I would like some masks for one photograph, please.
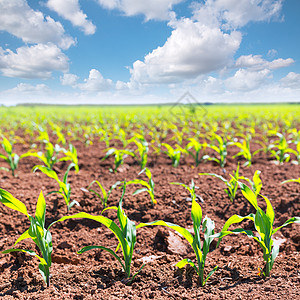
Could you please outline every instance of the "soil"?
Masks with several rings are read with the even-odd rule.
[[[280,245],[280,252],[275,262],[269,278],[258,276],[259,268],[263,269],[264,263],[262,250],[256,242],[244,235],[231,235],[224,237],[219,247],[215,250],[216,240],[212,245],[206,261],[206,275],[218,264],[218,269],[208,281],[204,288],[199,285],[195,272],[189,267],[179,270],[175,265],[179,260],[186,258],[195,259],[192,249],[184,239],[173,231],[160,226],[142,228],[137,230],[137,241],[133,255],[132,268],[133,275],[145,261],[146,265],[131,284],[127,285],[120,265],[110,254],[100,250],[93,250],[80,255],[76,252],[86,245],[101,245],[115,249],[117,241],[113,234],[101,224],[93,221],[80,219],[55,224],[51,229],[53,240],[53,247],[50,288],[46,288],[38,269],[38,260],[24,253],[0,254],[0,298],[6,299],[201,299],[300,299],[300,273],[299,269],[300,255],[300,227],[296,224],[289,225],[276,233],[275,238]],[[228,218],[234,214],[245,215],[255,211],[239,191],[233,204],[224,191],[225,185],[216,178],[197,175],[201,172],[213,172],[229,179],[238,162],[245,162],[231,157],[239,151],[232,146],[229,151],[225,172],[214,162],[202,163],[195,168],[191,157],[181,159],[180,165],[176,168],[172,167],[170,159],[163,153],[158,157],[150,153],[148,161],[148,165],[153,175],[157,203],[153,208],[148,193],[131,195],[138,187],[133,185],[128,186],[123,203],[123,208],[129,218],[137,223],[162,220],[174,223],[192,230],[191,203],[188,192],[182,187],[168,184],[173,181],[188,184],[193,180],[198,188],[197,193],[203,201],[201,205],[203,213],[215,221],[215,232],[219,232]],[[83,191],[93,180],[98,179],[107,189],[118,180],[146,179],[143,174],[139,175],[140,167],[131,157],[127,158],[116,174],[109,171],[114,162],[113,157],[103,161],[105,144],[100,142],[87,146],[78,141],[73,141],[78,152],[80,172],[70,171],[69,178],[72,188],[72,198],[80,203],[80,207],[74,206],[71,210],[71,214],[82,211],[97,215],[101,213],[103,206],[95,194]],[[252,167],[240,167],[241,175],[251,178],[256,170],[260,170],[263,183],[262,194],[269,198],[275,211],[275,227],[280,225],[289,218],[300,215],[300,185],[296,183],[280,185],[283,180],[300,177],[300,167],[289,162],[278,166],[266,154],[261,153],[253,159]],[[29,213],[34,214],[36,202],[41,190],[45,194],[58,188],[56,182],[40,172],[32,173],[32,167],[40,162],[35,158],[29,157],[20,160],[16,178],[4,171],[0,171],[0,187],[8,191],[27,206]],[[13,247],[14,242],[30,225],[25,216],[0,204],[0,251]],[[56,194],[46,196],[47,207],[46,218],[47,225],[68,213],[62,196]],[[114,189],[108,201],[108,206],[117,206],[121,195],[121,189]],[[29,150],[29,144],[14,144],[14,151],[21,154]],[[67,165],[65,161],[54,166],[60,178],[64,175]],[[37,250],[32,242],[26,240],[18,244],[18,248]],[[106,216],[116,221],[116,211],[103,212]],[[253,222],[242,222],[244,228],[253,229]],[[7,166],[1,159],[0,167]],[[263,200],[259,203],[264,209],[265,205]]]

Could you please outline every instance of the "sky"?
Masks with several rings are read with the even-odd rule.
[[[187,91],[199,102],[300,102],[300,0],[200,0],[196,1],[176,0],[0,0],[0,105],[14,105],[20,103],[79,104],[143,104],[177,102]]]

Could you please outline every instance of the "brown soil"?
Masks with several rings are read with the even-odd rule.
[[[99,223],[85,220],[70,220],[52,226],[53,245],[51,286],[47,289],[38,270],[38,260],[23,253],[0,254],[0,297],[6,299],[201,299],[300,299],[299,283],[300,279],[299,265],[300,259],[300,227],[295,224],[285,227],[275,235],[281,244],[279,255],[276,260],[269,278],[258,277],[258,268],[263,268],[262,251],[256,242],[243,235],[225,237],[217,250],[214,243],[205,263],[207,274],[216,264],[220,267],[203,288],[198,285],[196,274],[189,267],[179,271],[174,265],[183,258],[195,259],[193,252],[185,240],[171,230],[158,226],[139,229],[137,233],[137,242],[134,252],[132,267],[132,273],[136,272],[145,260],[147,264],[130,286],[124,283],[124,275],[118,262],[108,253],[98,250],[90,251],[80,255],[75,252],[87,245],[102,245],[114,249],[118,244],[112,233]],[[199,172],[213,172],[229,178],[229,174],[236,169],[238,160],[230,158],[237,152],[233,147],[229,153],[225,176],[219,166],[211,162],[201,163],[197,168],[192,166],[193,161],[189,158],[182,159],[179,168],[172,167],[169,158],[163,154],[157,158],[149,155],[149,167],[153,175],[157,204],[153,208],[147,193],[132,196],[136,186],[128,186],[123,204],[124,209],[129,218],[137,223],[161,219],[188,228],[193,228],[190,214],[191,204],[188,193],[184,188],[168,184],[173,181],[188,184],[193,180],[198,188],[197,192],[204,201],[201,205],[203,212],[216,222],[216,232],[220,231],[226,220],[233,214],[245,215],[254,212],[239,190],[236,201],[232,204],[224,191],[224,184],[216,178],[198,175]],[[80,202],[80,207],[72,207],[71,214],[82,211],[96,215],[101,213],[102,207],[100,200],[93,194],[82,191],[94,178],[100,181],[108,188],[118,180],[129,180],[137,178],[140,168],[131,158],[126,159],[125,163],[116,174],[108,172],[113,165],[113,157],[103,162],[105,144],[97,143],[88,147],[79,142],[74,142],[79,154],[80,170],[78,175],[72,170],[69,177],[72,188],[72,198]],[[300,177],[300,167],[288,162],[278,166],[262,154],[254,158],[252,167],[241,167],[241,174],[251,179],[256,169],[262,171],[263,188],[261,192],[271,200],[275,213],[275,226],[279,225],[292,216],[299,216],[300,208],[300,185],[296,183],[280,185],[283,180]],[[32,167],[40,162],[34,158],[25,158],[20,161],[16,179],[4,171],[0,171],[0,187],[8,191],[27,205],[29,213],[34,214],[36,202],[41,189],[45,194],[58,188],[56,182],[39,172],[31,173]],[[0,204],[0,251],[11,248],[18,237],[30,226],[25,216]],[[46,197],[47,207],[46,219],[48,224],[68,213],[63,198],[54,193]],[[108,206],[117,205],[122,191],[117,188],[112,194],[108,202]],[[60,163],[55,168],[61,178],[67,168],[67,163]],[[28,145],[16,144],[14,149],[20,154],[28,150]],[[20,243],[19,248],[35,249],[33,243],[25,241]],[[106,216],[116,220],[116,211],[107,211]],[[244,228],[254,229],[251,222],[243,222]],[[6,166],[2,160],[0,166]]]

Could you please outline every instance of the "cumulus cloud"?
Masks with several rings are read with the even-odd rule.
[[[245,91],[250,91],[258,88],[265,84],[266,80],[272,77],[270,70],[266,69],[258,71],[254,71],[243,69],[239,69],[234,75],[234,76],[227,79],[226,79],[225,83],[228,88],[232,90]]]
[[[265,21],[269,21],[273,18],[279,18],[280,12],[282,8],[282,0],[234,0],[207,0],[203,3],[193,3],[194,17],[197,20],[206,24],[214,25],[218,24],[225,29],[239,28],[244,26],[250,22]]]
[[[240,56],[237,60],[235,64],[236,67],[241,68],[250,68],[254,70],[270,69],[271,70],[287,67],[294,63],[294,61],[292,58],[284,59],[280,58],[272,61],[268,61],[264,59],[263,59],[261,55],[248,55],[246,56]]]
[[[144,15],[146,20],[155,19],[164,20],[169,19],[169,14],[173,6],[185,0],[150,0],[146,1],[136,0],[98,0],[98,3],[103,7],[111,10],[116,9],[121,11],[127,16],[139,15],[140,14]]]
[[[68,73],[65,73],[64,75],[60,77],[60,81],[62,85],[67,86],[76,86],[77,82],[77,81],[79,78],[77,75]]]
[[[0,70],[4,76],[10,77],[33,78],[40,78],[45,79],[50,78],[53,71],[59,71],[66,72],[68,69],[68,59],[66,55],[62,53],[60,49],[55,45],[51,43],[46,44],[39,44],[32,46],[25,46],[18,48],[15,53],[9,49],[5,50],[0,47]]]
[[[285,77],[280,80],[282,86],[284,87],[288,87],[293,89],[297,89],[300,90],[300,74],[298,73],[293,72],[289,72]]]
[[[87,15],[83,13],[83,12],[80,8],[78,0],[48,0],[47,4],[46,4],[48,8],[54,11],[59,15],[69,21],[75,26],[80,28],[86,35],[91,35],[95,33],[96,29],[96,27],[91,21],[87,20]]]
[[[89,77],[86,79],[84,79],[84,83],[78,84],[75,86],[77,87],[83,91],[90,92],[98,92],[105,91],[109,90],[112,86],[112,84],[113,84],[111,79],[105,79],[99,71],[95,69],[91,69],[89,73]]]
[[[45,84],[41,84],[33,85],[25,83],[20,83],[14,88],[7,91],[12,93],[17,92],[30,94],[35,93],[40,93],[45,94],[43,93],[47,93],[51,90]]]
[[[171,35],[163,46],[156,49],[145,56],[144,62],[138,60],[133,64],[133,68],[130,70],[133,80],[143,83],[170,83],[221,69],[231,61],[234,54],[239,47],[241,40],[241,34],[235,31],[229,33],[224,33],[218,28],[212,28],[187,18],[176,21],[174,19],[170,24],[174,29]]]
[[[26,43],[46,43],[50,42],[57,45],[63,49],[67,49],[76,43],[70,36],[66,35],[63,27],[60,22],[56,22],[49,16],[44,16],[42,12],[33,10],[29,6],[25,0],[0,0],[0,7],[1,14],[0,21],[0,30],[6,31],[15,36],[21,39]]]

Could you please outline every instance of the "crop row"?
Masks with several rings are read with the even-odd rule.
[[[130,138],[124,131],[120,129],[117,135],[109,135],[106,133],[99,138],[100,141],[104,141],[107,148],[105,152],[104,160],[111,156],[114,156],[114,165],[110,170],[115,173],[127,157],[132,157],[143,169],[147,166],[149,154],[156,157],[160,156],[162,153],[170,158],[173,167],[177,167],[182,156],[188,157],[192,158],[196,167],[201,163],[207,161],[213,161],[224,168],[228,157],[228,152],[231,147],[237,151],[231,158],[241,158],[244,162],[244,166],[251,166],[254,157],[262,151],[268,157],[280,164],[291,160],[295,164],[300,164],[300,132],[293,128],[285,134],[268,129],[267,135],[261,135],[260,138],[255,140],[250,133],[243,134],[241,133],[234,137],[212,133],[204,135],[199,133],[199,134],[189,138],[178,137],[178,131],[174,131],[172,135],[163,143],[159,136],[151,135],[144,136],[138,133],[132,133]],[[16,136],[11,141],[3,135],[1,143],[5,153],[0,154],[0,158],[6,161],[10,169],[2,166],[1,170],[11,171],[14,176],[20,159],[31,156],[37,158],[47,167],[52,169],[55,163],[62,161],[72,161],[77,172],[79,169],[78,165],[77,150],[70,142],[67,147],[67,138],[60,129],[57,128],[52,134],[55,144],[51,142],[48,132],[42,128],[38,133],[38,138],[29,145],[31,149],[27,152],[20,155],[14,152],[13,147],[13,142],[22,140]],[[251,151],[251,147],[255,144],[259,145],[255,151]],[[35,150],[38,142],[40,145],[40,151]]]
[[[197,203],[194,182],[189,186],[178,182],[171,183],[185,188],[190,194],[192,201],[191,214],[194,234],[181,226],[161,220],[145,223],[136,224],[127,217],[122,207],[122,203],[127,185],[135,183],[141,184],[141,181],[119,182],[114,185],[108,194],[98,182],[99,187],[101,187],[102,197],[107,199],[112,189],[119,185],[123,190],[118,206],[106,207],[106,202],[103,203],[104,208],[100,215],[93,215],[83,212],[72,215],[67,215],[55,221],[45,228],[46,208],[45,198],[41,192],[37,202],[35,216],[29,214],[25,205],[4,189],[0,189],[0,202],[9,207],[27,216],[30,222],[30,227],[15,242],[14,246],[25,239],[32,239],[40,251],[37,255],[33,250],[13,248],[2,251],[2,253],[23,252],[37,257],[39,261],[39,270],[48,287],[50,283],[50,269],[52,262],[51,258],[53,247],[50,229],[54,224],[70,219],[84,218],[96,221],[102,224],[112,231],[119,243],[115,251],[102,245],[92,245],[82,248],[77,252],[80,254],[93,249],[100,249],[108,252],[118,260],[125,274],[125,282],[129,285],[144,266],[143,264],[139,271],[132,275],[131,270],[132,257],[137,238],[137,230],[142,227],[160,225],[173,229],[183,236],[191,246],[196,258],[196,263],[190,259],[184,259],[175,264],[179,269],[188,264],[192,266],[198,275],[200,285],[204,286],[208,279],[217,270],[218,266],[214,267],[205,278],[204,274],[206,257],[210,250],[210,245],[214,239],[218,238],[217,248],[224,236],[231,234],[238,234],[243,233],[257,241],[262,249],[265,266],[260,275],[268,277],[279,251],[279,244],[274,244],[273,236],[279,229],[292,223],[300,223],[300,217],[293,217],[284,222],[281,226],[274,228],[275,213],[268,198],[260,194],[262,183],[259,176],[260,172],[256,171],[253,177],[253,181],[247,178],[239,177],[237,169],[230,182],[226,181],[227,187],[226,191],[231,200],[238,187],[241,189],[243,195],[256,211],[246,216],[233,215],[227,220],[219,233],[215,233],[215,222],[206,215],[203,219],[201,206]],[[230,225],[239,223],[244,220],[251,220],[254,224],[255,231],[238,228],[229,231]],[[108,210],[116,210],[119,225],[102,214]],[[156,203],[150,184],[145,183],[146,187],[136,191],[135,194],[145,191],[150,193],[152,204]],[[42,172],[55,179],[55,171],[43,166],[38,167]],[[266,212],[258,204],[258,197],[262,197],[266,204]],[[146,168],[145,172],[151,181],[152,179],[150,170]],[[64,185],[60,185],[60,189],[58,193],[65,194]],[[244,180],[251,183],[250,187],[239,180]],[[221,176],[213,174],[199,174],[216,176],[223,180]],[[73,206],[67,200],[68,210]],[[117,254],[121,248],[122,255]],[[93,189],[89,191],[98,194]],[[204,233],[201,241],[201,231]],[[155,185],[152,180],[152,188]],[[66,173],[70,171],[70,166]]]

